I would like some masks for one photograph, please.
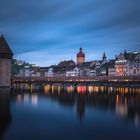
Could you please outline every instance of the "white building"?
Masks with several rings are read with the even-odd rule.
[[[46,76],[51,77],[53,77],[53,67],[49,67],[48,72],[47,71]]]
[[[95,64],[91,67],[90,68],[90,75],[88,76],[96,76],[96,64]]]
[[[66,75],[67,77],[71,76],[75,77],[73,76],[79,76],[80,75],[80,71],[78,67],[72,66],[73,67],[69,67],[66,71]]]
[[[25,66],[24,68],[20,69],[19,74],[19,76],[24,77],[30,77],[31,75],[31,68],[30,70],[29,66]]]

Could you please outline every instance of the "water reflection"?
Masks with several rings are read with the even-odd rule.
[[[50,85],[48,84],[44,86],[44,96],[50,99],[58,102],[60,106],[70,107],[72,108],[76,107],[75,113],[76,113],[79,120],[81,121],[84,119],[86,111],[89,107],[94,109],[96,108],[100,110],[104,110],[114,112],[118,118],[126,121],[128,119],[132,121],[135,125],[139,125],[140,113],[140,88],[120,87],[99,86],[95,86],[91,85],[87,86],[83,85],[68,85],[54,84]],[[17,103],[21,102],[26,103],[24,104],[29,103],[35,106],[39,105],[39,99],[42,94],[38,93],[25,93],[23,94],[17,94],[16,99],[17,99]]]
[[[116,114],[123,117],[126,117],[128,112],[127,113],[128,109],[127,102],[127,98],[125,97],[123,98],[122,96],[116,95]]]
[[[84,97],[85,96],[78,95],[77,100],[77,114],[81,122],[82,120],[83,118],[84,120],[85,111],[86,101]]]
[[[0,139],[3,138],[4,135],[6,130],[7,130],[9,125],[11,121],[11,117],[10,106],[10,89],[0,89]]]
[[[110,110],[114,111],[119,118],[124,118],[124,119],[128,118],[132,120],[134,123],[134,124],[138,125],[140,116],[140,88],[120,87],[99,86],[95,86],[91,85],[87,86],[83,85],[76,85],[78,86],[72,85],[65,85],[64,87],[62,86],[52,85],[52,87],[50,85],[46,85],[45,88],[44,93],[51,98],[53,98],[55,94],[55,99],[57,99],[61,102],[65,102],[65,106],[67,104],[68,99],[73,98],[73,100],[68,100],[72,102],[72,104],[76,104],[77,115],[81,121],[84,117],[86,109],[89,106],[94,108],[96,107],[102,109]],[[54,91],[53,89],[51,93],[50,89],[53,87],[54,87]],[[68,95],[68,93],[71,93],[71,96]],[[67,96],[67,101],[66,99]]]
[[[22,104],[22,103],[26,104],[30,104],[30,102],[33,106],[37,106],[38,104],[38,95],[36,93],[32,94],[28,93],[23,93],[21,94],[17,94],[16,96],[16,100],[17,104]]]
[[[105,137],[104,139],[113,139],[116,134],[116,139],[125,139],[123,138],[132,139],[140,139],[140,99],[139,88],[121,87],[98,86],[88,85],[63,85],[58,83],[56,84],[50,84],[44,85],[44,92],[40,91],[36,92],[31,88],[32,92],[28,91],[13,91],[11,95],[9,90],[0,90],[0,139],[8,139],[13,138],[14,140],[23,139],[61,139],[67,139],[69,136],[69,139],[91,139],[87,136],[89,136],[93,139],[100,139],[101,135]],[[12,114],[12,122],[11,124],[11,116]],[[128,137],[131,135],[133,137]],[[8,130],[9,124],[10,126]],[[55,132],[55,136],[53,135]]]
[[[46,93],[53,92],[51,93],[57,92],[59,93],[64,91],[68,93],[71,93],[76,92],[80,94],[84,94],[89,93],[89,94],[96,93],[110,93],[125,94],[129,94],[133,93],[131,94],[135,93],[133,94],[137,93],[140,94],[140,88],[123,87],[119,87],[105,86],[100,86],[86,85],[88,86],[84,85],[68,85],[54,84],[50,85],[48,84],[44,86],[44,92]]]

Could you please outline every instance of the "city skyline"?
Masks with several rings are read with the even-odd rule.
[[[18,60],[21,64],[21,62],[29,63],[31,65],[35,65],[41,67],[47,67],[45,66],[49,67],[55,65],[57,65],[62,62],[69,61],[74,61],[76,65],[78,63],[77,56],[80,51],[81,48],[79,48],[79,52],[78,50],[76,54],[74,54],[75,58],[74,59],[70,58],[66,59],[64,57],[64,59],[59,61],[58,59],[58,63],[52,63],[48,65],[40,65],[35,63],[31,63],[27,61],[25,61],[21,59],[12,58],[15,59],[17,62]],[[87,56],[83,50],[83,49],[82,47],[82,52],[83,52],[85,56],[85,59],[84,63],[88,62],[97,61],[103,61],[104,54],[105,56],[107,61],[113,60],[117,59],[115,58],[122,54],[126,53],[130,54],[128,53],[140,53],[140,51],[128,52],[126,51],[128,50],[124,50],[124,51],[119,53],[119,54],[114,55],[114,57],[112,58],[108,58],[106,55],[105,51],[104,51],[99,59],[94,59],[86,60],[86,57],[88,57],[88,54]]]
[[[48,66],[52,64],[58,64],[60,61],[72,59],[76,61],[76,55],[80,47],[82,47],[84,52],[86,55],[86,61],[97,60],[102,58],[103,52],[105,52],[108,58],[114,58],[118,54],[126,49],[128,52],[139,51],[140,46],[140,42],[139,38],[140,34],[140,20],[139,15],[140,11],[139,7],[140,3],[138,0],[134,1],[128,0],[123,0],[113,1],[109,0],[105,1],[101,0],[97,1],[89,0],[81,0],[72,1],[59,0],[61,1],[54,0],[50,1],[46,0],[43,0],[39,3],[32,0],[27,3],[23,0],[19,1],[18,0],[10,1],[6,0],[1,2],[0,11],[0,34],[4,34],[5,37],[9,45],[12,49],[14,53],[14,58],[23,60],[30,63],[37,64],[41,66]]]

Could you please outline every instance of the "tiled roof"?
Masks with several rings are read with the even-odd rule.
[[[136,52],[132,53],[131,53],[128,60],[132,61],[138,59],[139,61],[139,57],[137,56],[140,56],[140,52],[134,53]]]
[[[96,64],[94,64],[91,68],[90,66],[90,70],[95,70],[96,68]]]
[[[77,67],[75,65],[67,67],[66,71],[67,69],[67,71],[71,71],[75,69]]]
[[[10,48],[3,35],[1,36],[0,37],[0,58],[6,58],[11,59],[13,55],[13,54]]]
[[[110,60],[108,64],[108,68],[115,68],[115,60]]]
[[[75,65],[75,62],[73,60],[69,60],[67,61],[63,61],[58,64],[58,67],[67,67],[73,65]]]

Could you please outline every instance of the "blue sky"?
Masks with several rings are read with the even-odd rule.
[[[37,64],[41,66],[47,66],[52,64],[56,64],[63,60],[67,60],[72,59],[76,62],[76,54],[79,50],[80,47],[82,47],[86,55],[86,61],[101,59],[103,52],[105,51],[108,58],[114,58],[115,54],[122,52],[126,49],[128,51],[140,51],[140,0],[38,0],[1,0],[0,5],[0,34],[4,34],[8,42],[14,53],[14,58],[24,60],[28,62]]]

